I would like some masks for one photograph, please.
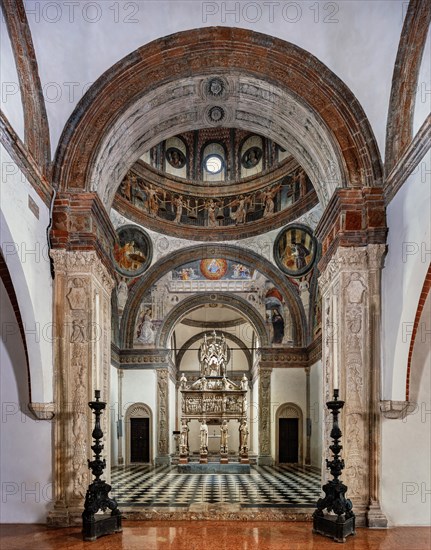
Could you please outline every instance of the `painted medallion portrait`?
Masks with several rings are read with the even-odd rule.
[[[132,225],[127,225],[117,229],[118,241],[114,246],[113,253],[113,257],[115,261],[116,269],[123,275],[129,277],[135,277],[140,275],[147,269],[151,262],[152,254],[152,246],[149,236],[143,230],[136,226]]]
[[[172,147],[166,150],[166,158],[169,163],[173,168],[180,169],[184,167],[186,163],[186,158],[183,152],[178,149],[179,148]]]
[[[255,146],[248,149],[243,155],[241,159],[242,166],[247,169],[255,167],[260,162],[263,153],[261,148]]]
[[[228,269],[228,262],[224,259],[217,259],[214,258],[210,259],[205,259],[201,260],[200,265],[200,270],[206,279],[213,280],[218,280],[222,278],[226,273]]]
[[[317,243],[310,229],[302,225],[296,224],[287,227],[280,232],[274,244],[274,257],[277,264],[285,273],[293,277],[299,277],[305,274],[312,268],[316,255]]]

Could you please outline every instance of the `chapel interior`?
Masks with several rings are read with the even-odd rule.
[[[425,0],[360,2],[197,2],[191,1],[81,2],[1,1],[1,336],[1,524],[41,524],[59,528],[79,526],[91,473],[93,414],[88,405],[98,389],[106,406],[102,416],[104,475],[125,518],[132,521],[227,520],[274,522],[310,521],[329,471],[332,417],[326,406],[337,388],[344,405],[341,414],[343,478],[360,529],[431,525],[430,335],[431,103],[430,7]]]

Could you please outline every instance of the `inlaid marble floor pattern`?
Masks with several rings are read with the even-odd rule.
[[[192,474],[178,473],[175,466],[163,466],[153,467],[145,465],[114,468],[112,472],[112,494],[117,500],[120,506],[165,507],[188,507],[193,504],[205,503],[212,504],[239,504],[242,508],[267,507],[314,507],[321,494],[321,480],[320,475],[308,469],[291,466],[251,466],[251,474]]]

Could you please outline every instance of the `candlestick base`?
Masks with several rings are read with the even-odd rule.
[[[350,535],[355,535],[355,518],[354,516],[344,520],[338,521],[339,518],[335,515],[325,514],[322,516],[313,516],[313,532],[333,539],[334,541],[342,543],[346,542],[346,537]]]

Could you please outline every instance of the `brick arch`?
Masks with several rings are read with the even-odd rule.
[[[265,276],[279,289],[283,296],[292,318],[294,329],[294,345],[299,347],[307,345],[307,325],[305,312],[302,303],[294,286],[271,262],[255,252],[231,245],[216,245],[199,245],[185,248],[164,257],[155,264],[142,276],[129,293],[128,299],[121,322],[120,339],[122,347],[133,347],[133,334],[139,309],[144,293],[164,275],[182,264],[208,257],[220,257],[238,262],[257,269]]]
[[[385,164],[386,176],[390,173],[412,140],[413,136],[413,123],[416,95],[421,64],[431,18],[431,13],[428,0],[410,0],[403,27],[393,74],[386,135]]]
[[[51,161],[49,127],[44,98],[30,29],[23,0],[3,0],[3,12],[9,34],[16,65],[23,107],[24,123],[24,140],[26,146],[41,170],[42,174],[47,175]]]
[[[230,340],[236,344],[241,347],[243,352],[246,358],[250,372],[252,367],[252,355],[251,351],[247,348],[246,344],[240,338],[234,334],[221,330],[217,330],[217,334],[223,334],[226,340]],[[191,346],[199,340],[203,339],[204,335],[208,333],[208,329],[204,331],[196,334],[187,340],[182,346],[180,350],[176,355],[176,366],[180,371],[180,366],[183,358],[185,354]]]
[[[216,292],[210,294],[206,293],[189,297],[185,299],[171,310],[164,320],[156,340],[156,347],[165,349],[169,347],[169,339],[176,324],[189,312],[200,306],[210,303],[214,303],[227,305],[241,312],[241,314],[247,318],[252,325],[258,335],[261,346],[268,346],[269,342],[268,335],[264,321],[258,311],[243,298],[227,293]]]
[[[406,401],[409,401],[410,397],[410,385],[412,364],[412,360],[413,352],[418,332],[420,329],[420,322],[425,304],[431,289],[431,265],[430,265],[427,272],[423,285],[418,304],[413,325],[408,357],[406,379]]]
[[[371,127],[359,102],[345,84],[312,54],[288,42],[248,30],[235,28],[207,27],[177,33],[154,41],[131,53],[104,73],[81,100],[65,127],[57,151],[53,174],[54,181],[62,192],[97,191],[108,210],[116,189],[127,170],[139,156],[144,142],[147,149],[170,135],[206,126],[191,115],[187,120],[188,97],[182,104],[172,100],[172,84],[180,81],[186,83],[198,75],[224,74],[236,78],[251,79],[250,83],[262,82],[268,94],[274,92],[272,101],[259,97],[244,103],[239,126],[261,134],[262,126],[283,146],[287,144],[310,176],[322,202],[326,204],[337,186],[382,186],[382,165],[377,145]],[[152,119],[162,87],[171,99],[161,105],[166,118],[161,121]],[[288,118],[296,110],[301,112],[300,121]],[[321,153],[325,145],[328,154]],[[311,132],[309,126],[313,120],[314,125]]]

